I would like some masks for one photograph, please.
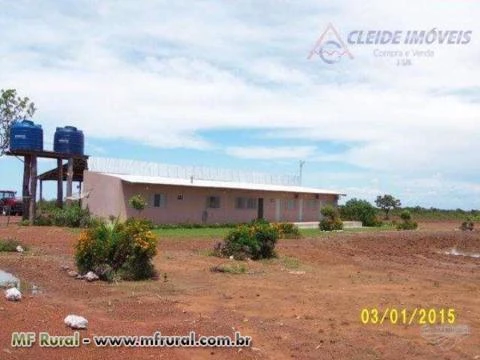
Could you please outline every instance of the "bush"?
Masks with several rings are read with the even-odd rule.
[[[417,229],[418,225],[416,222],[412,221],[407,221],[397,224],[397,230],[413,230]]]
[[[14,239],[4,239],[0,240],[0,252],[16,252],[17,250],[16,251],[17,246],[21,246],[25,251],[26,249],[26,247],[21,244],[18,240]]]
[[[371,204],[365,200],[361,200],[354,198],[345,203],[345,205],[340,208],[341,218],[345,220],[361,221],[363,226],[380,226],[381,222],[377,218],[377,209]]]
[[[126,225],[131,225],[135,224],[135,226],[140,226],[145,228],[149,230],[153,230],[155,227],[155,226],[151,220],[145,219],[140,219],[130,218],[125,221]],[[116,220],[114,218],[114,220],[112,222]]]
[[[242,260],[248,258],[255,260],[275,257],[275,246],[280,236],[278,228],[265,221],[256,221],[248,225],[241,225],[228,233],[223,243],[218,243],[215,247],[215,254],[219,256],[232,256],[238,260]]]
[[[410,211],[406,210],[404,210],[400,215],[402,222],[396,225],[397,230],[413,230],[417,229],[418,225],[416,222],[412,221],[412,217]]]
[[[339,212],[337,208],[332,206],[328,205],[321,209],[321,213],[325,218],[320,221],[319,226],[322,231],[326,231],[343,230],[343,224],[340,218]]]
[[[400,218],[404,221],[410,221],[412,219],[412,215],[411,215],[410,211],[406,210],[403,210],[400,215]]]
[[[77,228],[85,228],[97,224],[98,220],[92,217],[88,208],[83,209],[78,201],[73,203],[62,208],[58,208],[53,206],[49,203],[42,205],[41,209],[34,222],[35,225],[44,226],[61,226]]]
[[[295,224],[291,223],[273,223],[275,224],[271,224],[277,229],[279,233],[279,237],[282,239],[290,239],[294,238],[294,239],[302,237],[299,228]]]
[[[130,219],[124,223],[117,221],[110,223],[100,223],[89,229],[82,231],[75,247],[75,256],[78,269],[82,273],[90,271],[94,271],[104,280],[111,280],[115,275],[125,280],[137,280],[150,278],[155,276],[155,271],[151,260],[156,254],[157,239],[146,222],[132,219]]]
[[[133,196],[128,200],[129,205],[140,213],[145,209],[148,204],[147,203],[146,199],[140,194],[137,194]]]
[[[38,215],[37,215],[34,221],[34,225],[39,226],[52,226],[53,224],[54,223],[52,214],[40,214]]]
[[[473,231],[474,229],[474,222],[470,219],[466,219],[468,220],[461,223],[460,229],[463,231]]]

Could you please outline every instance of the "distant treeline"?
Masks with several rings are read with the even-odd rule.
[[[402,211],[406,210],[410,211],[414,219],[419,220],[463,220],[470,219],[473,221],[480,221],[480,210],[464,210],[460,209],[450,210],[434,208],[434,207],[429,208],[425,208],[418,206],[413,207],[405,207],[399,208],[392,210],[391,215],[395,217],[399,216]],[[379,215],[382,213],[379,209]]]

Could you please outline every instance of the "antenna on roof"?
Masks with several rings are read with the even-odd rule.
[[[301,160],[299,162],[299,185],[302,185],[302,181],[303,167],[305,163],[305,161]]]

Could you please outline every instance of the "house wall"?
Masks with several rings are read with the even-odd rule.
[[[193,223],[239,223],[248,222],[257,218],[258,209],[236,209],[236,197],[264,199],[264,219],[271,221],[286,221],[290,222],[305,221],[318,221],[320,217],[320,208],[326,204],[337,204],[337,195],[319,194],[318,200],[315,194],[243,190],[163,185],[141,184],[132,184],[111,176],[86,171],[84,175],[85,191],[90,191],[90,196],[83,201],[84,206],[88,206],[92,213],[98,216],[107,217],[111,215],[118,216],[122,219],[132,216],[139,216],[138,212],[128,206],[128,199],[137,194],[141,194],[149,202],[147,207],[140,215],[158,224]],[[207,196],[220,196],[220,208],[207,208]],[[166,202],[164,207],[154,207],[154,194],[164,194]],[[180,194],[184,199],[177,199]]]
[[[111,215],[125,219],[126,217],[126,204],[124,199],[123,186],[122,182],[119,178],[93,172],[85,171],[84,174],[84,192],[88,192],[90,195],[82,200],[82,207],[88,207],[93,214],[99,216],[107,218]]]
[[[182,186],[175,186],[136,184],[124,183],[124,191],[125,201],[135,194],[140,194],[147,199],[149,206],[142,212],[142,216],[150,219],[155,223],[237,223],[248,222],[257,218],[258,209],[239,209],[235,207],[237,197],[254,198],[264,198],[264,219],[271,221],[287,221],[291,222],[302,221],[318,221],[320,217],[320,206],[328,203],[336,204],[337,195],[320,195],[318,200],[314,194],[298,194],[295,200],[295,193],[258,191],[188,187]],[[220,208],[207,208],[207,196],[220,196]],[[154,207],[154,194],[163,194],[167,197],[165,207]],[[127,216],[133,216],[138,215],[137,211],[127,207]],[[307,206],[307,200],[315,200],[315,207]],[[293,201],[293,208],[288,207],[288,200]],[[184,198],[181,200],[177,199],[180,194]],[[276,210],[280,204],[280,212]],[[304,206],[300,212],[300,205]]]

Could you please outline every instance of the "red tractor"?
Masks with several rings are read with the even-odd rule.
[[[21,198],[15,198],[16,193],[15,191],[5,190],[0,190],[0,214],[5,216],[8,215],[22,215],[23,211],[23,203]]]

